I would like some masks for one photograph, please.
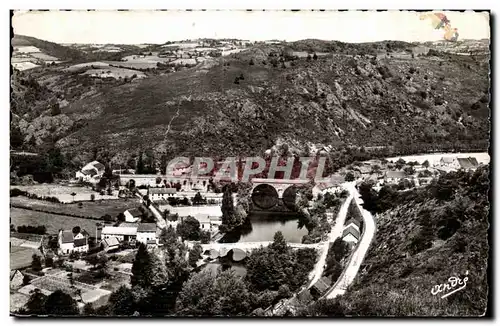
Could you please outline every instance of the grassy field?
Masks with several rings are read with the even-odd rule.
[[[40,200],[31,199],[23,196],[19,196],[17,197],[12,197],[10,203],[16,207],[38,210],[60,214],[76,215],[81,216],[99,218],[106,214],[108,214],[114,217],[128,209],[139,207],[139,202],[137,198],[108,200],[100,200],[92,202],[90,201],[78,203],[61,204]]]
[[[106,68],[92,69],[88,70],[83,74],[101,78],[111,77],[116,79],[123,78],[130,78],[135,75],[137,79],[138,78],[144,78],[147,76],[143,73],[138,71],[128,69],[112,67],[104,67]]]
[[[11,245],[10,248],[10,269],[12,270],[27,267],[31,265],[32,259],[32,255],[35,254],[41,255],[40,251],[35,249]]]
[[[43,225],[47,228],[47,233],[52,234],[57,233],[59,229],[71,229],[75,226],[79,226],[87,231],[91,237],[95,237],[96,233],[96,220],[79,218],[33,211],[31,210],[16,208],[10,208],[10,224],[14,224],[15,226],[26,225],[38,226]],[[12,253],[11,255],[11,261],[12,259]]]
[[[11,189],[16,188],[40,196],[45,196],[56,197],[62,202],[66,203],[70,203],[74,201],[89,201],[91,197],[91,194],[94,194],[96,200],[103,199],[118,199],[118,191],[114,190],[114,195],[111,196],[107,195],[102,196],[88,187],[72,186],[56,184],[40,184],[38,185],[33,185],[25,186],[19,185],[11,186]],[[72,192],[76,194],[75,197],[71,196]]]

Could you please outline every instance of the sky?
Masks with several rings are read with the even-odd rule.
[[[312,38],[326,40],[336,40],[346,42],[370,42],[386,40],[397,40],[411,42],[436,41],[443,39],[444,30],[436,30],[429,19],[420,20],[421,12],[407,11],[388,11],[384,12],[368,11],[323,11],[255,11],[251,12],[234,10],[210,11],[158,11],[146,10],[122,11],[100,10],[98,11],[16,11],[12,19],[14,33],[59,43],[107,43],[122,44],[161,43],[180,40],[202,38],[233,38],[257,41],[275,39],[290,41]],[[488,12],[458,12],[442,11],[447,17],[452,27],[458,29],[459,39],[481,39],[490,37],[489,16]]]

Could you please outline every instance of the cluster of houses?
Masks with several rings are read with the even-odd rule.
[[[362,163],[358,166],[353,167],[352,171],[355,177],[373,181],[375,183],[375,187],[379,187],[390,184],[398,184],[402,181],[406,180],[417,186],[423,186],[428,184],[432,181],[433,177],[437,176],[441,174],[459,170],[466,170],[464,171],[474,170],[480,166],[476,158],[472,157],[441,157],[441,159],[432,165],[425,165],[416,163],[412,164],[406,163],[402,169],[396,170],[387,169],[387,166],[376,160]],[[404,170],[411,166],[411,170]]]
[[[93,183],[98,183],[104,173],[105,169],[105,165],[97,161],[93,161],[84,166],[81,170],[76,172],[76,179],[80,181],[88,182]]]

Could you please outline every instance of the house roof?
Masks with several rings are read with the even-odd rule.
[[[150,194],[173,194],[177,193],[177,192],[176,188],[150,188],[149,191]]]
[[[137,232],[156,232],[156,224],[154,223],[140,223],[137,229]]]
[[[210,223],[211,222],[221,222],[221,218],[217,216],[209,216]]]
[[[97,161],[94,161],[89,164],[93,166],[97,169],[100,170],[104,170],[105,168],[104,164],[101,163]]]
[[[360,234],[358,230],[357,230],[352,226],[348,226],[344,229],[342,237],[344,237],[348,235],[348,234],[352,234],[356,239],[358,239],[360,238]]]
[[[119,244],[119,240],[115,237],[111,237],[102,241],[105,247],[109,247],[118,246]]]
[[[325,277],[323,277],[317,281],[312,287],[313,288],[315,288],[318,292],[323,293],[327,291],[330,286],[331,283],[329,279]]]
[[[84,237],[86,237],[91,235],[85,230],[81,230],[80,234],[81,233]]]
[[[346,221],[345,225],[348,226],[351,224],[355,224],[359,229],[360,225],[360,221],[356,219],[352,218],[350,218]]]
[[[62,233],[62,243],[72,243],[74,239],[72,230],[63,230]]]
[[[152,240],[147,240],[147,244],[156,244],[156,240],[150,239]]]
[[[468,169],[472,168],[477,167],[478,164],[477,159],[469,157],[470,158],[457,158],[458,162],[459,163],[461,168]]]
[[[405,172],[403,171],[387,171],[385,175],[386,178],[405,178],[406,176]]]
[[[123,222],[118,225],[120,227],[133,228],[137,228],[139,224],[137,223],[127,222]]]
[[[97,173],[96,169],[85,169],[87,170],[82,170],[82,172],[83,174],[92,176],[97,175]]]
[[[101,234],[106,235],[106,234],[111,235],[136,235],[137,233],[137,228],[135,227],[124,227],[120,226],[116,227],[110,226],[106,226],[102,229]]]
[[[362,165],[360,166],[355,168],[355,170],[357,170],[362,173],[364,174],[369,173],[371,172],[372,168],[370,166]]]
[[[453,157],[442,157],[440,161],[442,161],[444,163],[453,163],[454,159]]]
[[[79,247],[87,245],[87,240],[86,238],[82,238],[80,239],[75,239],[74,241],[74,245],[75,247]]]
[[[479,164],[478,160],[474,157],[469,157],[469,161],[475,166],[478,166]]]
[[[141,217],[143,213],[137,208],[132,208],[134,209],[130,209],[126,211],[134,217]]]

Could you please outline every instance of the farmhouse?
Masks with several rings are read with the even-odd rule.
[[[93,161],[84,166],[80,171],[76,172],[76,178],[80,180],[81,181],[94,182],[98,182],[102,175],[103,175],[104,171],[105,168],[103,164],[97,161]]]
[[[219,217],[215,216],[210,216],[207,214],[197,214],[193,217],[200,222],[200,229],[203,230],[207,231],[207,230],[211,232],[215,230],[218,230],[218,226],[221,225],[221,220]]]
[[[128,241],[135,240],[137,236],[137,224],[131,223],[123,223],[118,226],[104,226],[100,234],[102,240],[108,239],[114,237],[116,237],[120,241]]]
[[[157,228],[155,223],[141,223],[137,228],[137,241],[145,244],[149,244],[153,242],[155,245],[156,243],[157,238],[156,236],[156,232]]]
[[[69,254],[72,252],[87,252],[89,248],[88,241],[89,234],[84,230],[77,230],[75,228],[72,230],[59,230],[58,239],[58,246],[59,244],[58,253],[61,255],[65,254]],[[75,233],[72,231],[78,231],[78,233]]]

